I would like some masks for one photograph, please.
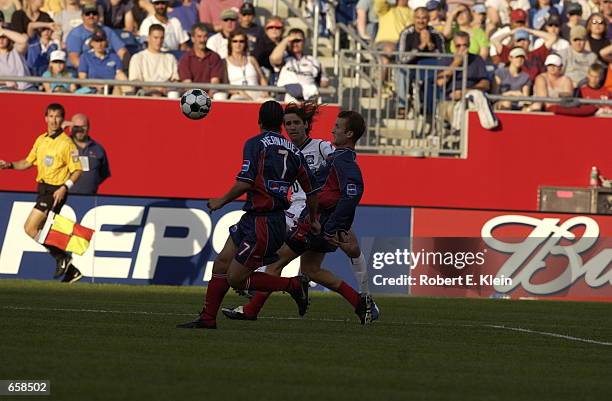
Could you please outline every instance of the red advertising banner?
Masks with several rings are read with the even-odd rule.
[[[612,216],[547,213],[523,213],[503,211],[482,211],[447,209],[413,208],[413,231],[411,251],[410,294],[418,296],[484,297],[522,299],[556,299],[571,300],[612,301]]]

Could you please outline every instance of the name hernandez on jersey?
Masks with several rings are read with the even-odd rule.
[[[316,171],[325,159],[335,150],[333,146],[330,142],[319,139],[308,138],[304,144],[299,148],[304,157],[308,166],[311,171]],[[306,198],[306,194],[298,182],[296,181],[292,187],[292,191],[290,199],[291,203],[298,202],[305,202]]]

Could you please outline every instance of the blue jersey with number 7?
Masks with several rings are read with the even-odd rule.
[[[278,133],[267,131],[247,140],[244,146],[242,167],[236,179],[254,184],[252,189],[247,194],[247,201],[242,210],[258,212],[269,212],[285,210],[290,206],[287,197],[289,189],[296,180],[304,190],[307,196],[319,190],[315,179],[299,149],[291,142]]]

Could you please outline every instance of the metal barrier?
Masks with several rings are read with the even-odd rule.
[[[467,56],[460,67],[454,68],[443,65],[442,60],[452,58],[450,54],[410,53],[410,57],[419,59],[411,64],[399,64],[394,61],[395,57],[401,63],[408,54],[386,53],[369,50],[364,58],[364,52],[341,50],[339,59],[338,100],[342,108],[355,110],[361,113],[366,120],[368,131],[357,146],[360,151],[383,154],[420,156],[442,156],[465,157],[466,102],[462,94],[466,93],[467,74],[465,74],[467,63]],[[457,100],[450,100],[453,94],[457,96]],[[384,62],[377,62],[386,57],[388,61]]]

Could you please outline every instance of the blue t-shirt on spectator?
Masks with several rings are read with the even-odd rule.
[[[78,71],[86,73],[88,78],[95,79],[115,79],[116,73],[119,70],[123,67],[120,59],[116,53],[112,52],[107,49],[105,56],[101,59],[95,55],[93,49],[80,55],[80,63]]]
[[[87,29],[81,24],[70,31],[66,40],[66,49],[68,53],[74,52],[80,54],[90,51],[89,40],[93,33]],[[108,39],[108,46],[112,53],[117,53],[120,48],[125,48],[125,44],[117,35],[113,30],[105,26],[101,26]]]
[[[49,83],[51,88],[52,92],[62,91],[70,92],[70,83]],[[65,71],[59,75],[55,76],[55,78],[75,78],[75,74],[71,71]],[[53,77],[50,71],[48,70],[41,75],[45,78],[49,78]]]
[[[191,6],[186,7],[179,2],[175,3],[176,5],[172,12],[167,15],[170,17],[175,17],[180,20],[181,25],[186,32],[191,32],[192,27],[199,21],[198,6],[195,0],[191,2]]]
[[[28,42],[28,47],[26,61],[32,75],[35,76],[40,76],[48,69],[50,56],[51,52],[59,48],[58,44],[52,43],[43,51],[40,41],[40,38],[36,36],[29,39]]]

